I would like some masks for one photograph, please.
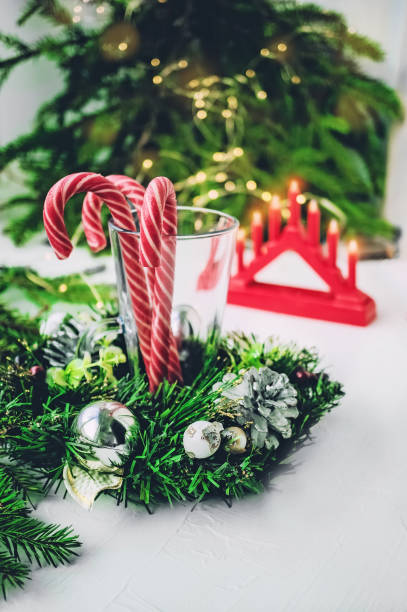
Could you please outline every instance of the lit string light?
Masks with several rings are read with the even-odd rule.
[[[197,119],[202,120],[208,116],[208,111],[216,113],[225,119],[231,119],[237,113],[239,106],[239,95],[231,95],[230,80],[222,79],[213,75],[202,79],[194,78],[187,82],[183,87],[178,89],[183,95],[192,98],[192,108],[199,109],[193,113]],[[196,185],[215,180],[219,183],[224,183],[222,189],[209,189],[207,193],[194,196],[190,194],[194,206],[205,206],[207,202],[232,193],[255,193],[264,201],[268,203],[272,200],[272,192],[260,190],[255,180],[242,178],[240,182],[231,181],[226,172],[215,172],[215,168],[210,166],[190,176],[176,184],[177,192],[187,186],[191,189]],[[224,151],[215,151],[212,155],[213,162],[229,165],[235,159],[244,155],[244,149],[238,146],[232,147]],[[178,60],[160,72],[161,80],[155,79],[155,84],[162,83],[162,77],[177,69],[189,66],[187,60]],[[239,82],[248,86],[248,79],[253,79],[257,76],[254,68],[247,68],[244,75],[235,75],[236,87]],[[254,88],[254,95],[260,100],[265,100],[268,96],[267,91]],[[262,57],[275,57],[269,49],[265,47],[259,51]],[[279,43],[275,46],[280,53],[284,53],[288,50],[286,43]],[[299,76],[291,73],[290,79],[295,85],[301,81]],[[149,61],[157,66],[161,63],[157,57]],[[233,140],[233,132],[228,132],[229,142]],[[215,83],[220,83],[219,87],[210,90]],[[223,98],[221,86],[225,86],[225,94]],[[287,212],[282,217],[287,218]],[[227,104],[226,108],[221,106]]]
[[[235,190],[236,189],[236,185],[232,180],[231,182],[230,180],[225,183],[224,187],[227,192],[231,192]]]
[[[218,182],[224,182],[227,180],[228,176],[226,173],[222,172],[218,172],[215,176],[215,180]]]

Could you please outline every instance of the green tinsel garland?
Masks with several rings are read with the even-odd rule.
[[[335,405],[343,394],[340,384],[331,380],[318,366],[318,356],[314,351],[280,346],[272,341],[260,342],[251,337],[232,333],[216,342],[212,339],[203,344],[197,341],[190,346],[191,356],[186,374],[188,384],[182,386],[165,383],[154,397],[149,392],[144,373],[135,378],[126,373],[117,380],[108,371],[102,359],[93,363],[87,372],[87,381],[81,379],[81,359],[76,359],[74,380],[48,377],[46,384],[42,370],[32,366],[47,366],[45,347],[52,348],[52,338],[47,340],[38,333],[33,346],[33,327],[38,324],[3,308],[1,315],[9,319],[3,342],[11,341],[6,361],[0,368],[0,429],[2,440],[0,449],[0,505],[6,495],[20,495],[5,467],[10,464],[20,475],[30,475],[30,482],[43,496],[61,484],[64,465],[76,465],[83,448],[71,426],[79,411],[90,402],[102,398],[117,399],[134,412],[141,427],[130,442],[132,452],[124,466],[123,484],[120,489],[105,493],[116,498],[118,504],[132,501],[144,504],[150,512],[155,504],[191,500],[197,503],[207,496],[217,496],[229,503],[234,498],[261,491],[274,468],[298,447],[307,437],[311,428]],[[228,372],[238,374],[249,369],[267,366],[278,372],[285,372],[298,393],[298,417],[292,420],[292,435],[275,450],[257,449],[250,445],[244,455],[232,455],[221,449],[207,460],[193,460],[187,456],[182,445],[183,433],[189,424],[198,420],[219,420],[226,426],[236,424],[233,415],[222,410],[222,404],[216,402],[221,392],[216,385]],[[29,568],[19,566],[19,558],[12,546],[13,519],[10,524],[0,521],[0,573],[3,590],[12,585],[22,586]],[[54,555],[47,557],[47,545],[38,554],[38,559],[50,562],[66,561],[78,543],[69,531],[38,524],[39,536],[54,535]],[[16,324],[22,330],[27,323],[27,342],[14,343]],[[21,523],[21,539],[30,526],[27,519],[18,519]],[[39,545],[37,541],[32,556],[36,560]]]

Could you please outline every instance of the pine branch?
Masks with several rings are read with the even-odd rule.
[[[44,4],[43,0],[29,0],[26,5],[24,9],[17,22],[19,26],[23,25],[28,19],[41,10],[41,6]]]
[[[4,551],[0,551],[0,587],[5,600],[9,589],[18,587],[23,588],[30,574],[30,570],[27,565],[15,559],[15,557]]]
[[[5,568],[6,581],[13,585],[13,568],[14,570],[14,584],[22,586],[24,575],[24,566],[20,565],[21,555],[31,564],[35,561],[39,566],[46,565],[52,565],[56,567],[60,564],[64,564],[70,561],[73,555],[77,555],[76,549],[80,546],[77,536],[73,534],[72,528],[58,526],[54,524],[47,524],[29,515],[29,509],[21,498],[20,493],[13,488],[11,479],[4,469],[0,468],[0,542],[7,551],[8,557],[0,550],[3,554],[2,560]],[[5,594],[6,583],[4,583],[3,593]],[[17,564],[10,563],[13,559]]]
[[[22,516],[8,516],[5,510],[0,517],[0,540],[8,550],[9,554],[15,556],[18,561],[21,554],[25,554],[30,563],[37,562],[39,566],[48,565],[56,566],[69,562],[73,555],[77,555],[76,549],[80,546],[77,536],[73,534],[72,528],[62,528],[54,524],[46,524],[34,518]]]
[[[23,500],[27,500],[32,505],[30,496],[33,494],[39,494],[43,491],[40,482],[44,477],[41,472],[33,470],[28,470],[24,464],[8,463],[4,463],[0,462],[0,471],[9,481],[14,491],[15,491],[21,495]]]
[[[0,359],[3,364],[7,358],[15,357],[17,353],[21,352],[22,348],[22,343],[25,339],[30,345],[36,341],[38,336],[38,321],[8,308],[0,302],[0,326],[4,331],[0,337]],[[1,277],[2,269],[0,266],[0,293],[3,291]]]

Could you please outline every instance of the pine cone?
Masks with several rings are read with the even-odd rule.
[[[275,449],[279,446],[280,438],[286,439],[291,437],[292,432],[290,419],[296,418],[299,413],[297,407],[297,391],[290,383],[287,375],[283,373],[277,373],[266,366],[258,370],[254,368],[249,369],[241,380],[233,374],[228,374],[223,379],[224,383],[236,380],[236,385],[223,390],[222,395],[225,399],[220,403],[226,403],[229,410],[233,410],[236,414],[236,420],[238,424],[246,426],[250,425],[251,440],[254,447],[260,448]],[[217,383],[216,388],[222,387],[222,383]]]
[[[70,361],[76,357],[78,343],[81,336],[86,328],[84,324],[80,322],[72,316],[68,314],[59,323],[56,330],[52,330],[52,335],[47,339],[43,354],[49,366],[58,367],[65,367]]]

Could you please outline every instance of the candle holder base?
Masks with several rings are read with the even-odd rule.
[[[249,265],[243,266],[235,276],[231,278],[228,297],[228,303],[247,307],[360,326],[366,326],[376,318],[376,306],[373,299],[359,290],[348,278],[344,278],[339,268],[324,255],[320,245],[310,243],[302,223],[296,225],[287,225],[277,238],[262,245],[261,253],[253,259]],[[254,279],[257,274],[285,251],[295,251],[310,266],[329,288],[327,292],[274,284],[261,283]]]
[[[357,289],[353,293],[335,294],[329,292],[310,290],[302,288],[262,283],[254,281],[243,285],[236,277],[231,280],[227,303],[258,309],[298,316],[359,326],[368,326],[376,317],[376,306],[374,300]]]

